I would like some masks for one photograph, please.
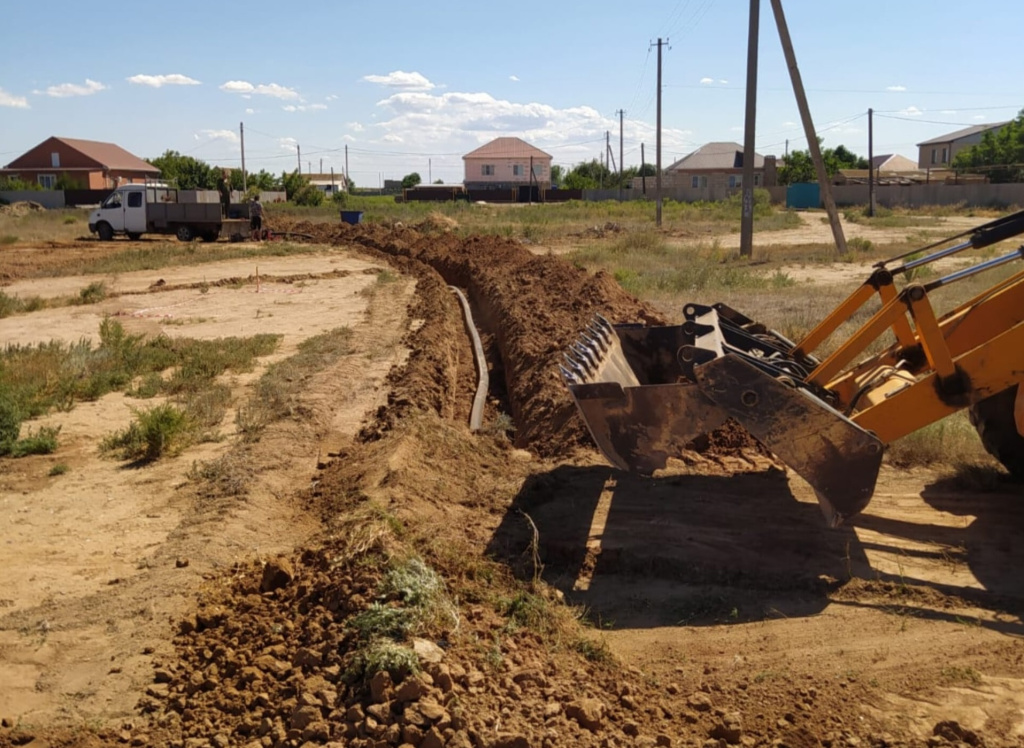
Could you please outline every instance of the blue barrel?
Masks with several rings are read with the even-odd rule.
[[[347,211],[341,210],[340,214],[342,222],[353,225],[361,223],[363,215],[363,211]]]

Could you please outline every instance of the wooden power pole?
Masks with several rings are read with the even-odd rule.
[[[875,176],[873,146],[873,108],[868,108],[868,155],[869,167],[868,184],[869,190],[868,213],[869,217],[874,217],[875,213]]]
[[[742,184],[742,203],[740,255],[747,257],[752,256],[754,213],[754,171],[758,58],[760,0],[750,0],[750,11],[748,37],[745,126]]]
[[[620,109],[617,113],[619,114],[620,126],[619,159],[618,169],[619,173],[619,200],[621,201],[623,197],[624,160],[623,140],[624,138],[624,110]]]
[[[838,253],[844,256],[847,252],[846,241],[835,203],[808,105],[805,91],[799,71],[788,27],[780,0],[770,0],[774,14],[781,44],[784,52],[808,145],[816,171],[822,197],[830,222]]]
[[[240,121],[240,135],[241,157],[241,167],[243,179],[243,196],[247,191],[247,176],[245,160],[244,129],[244,123]]]

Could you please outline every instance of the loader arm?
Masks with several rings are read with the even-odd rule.
[[[870,500],[881,464],[883,446],[953,413],[1017,386],[1024,380],[1024,270],[1002,281],[942,316],[936,316],[931,296],[945,287],[1024,258],[1024,247],[925,283],[910,283],[898,289],[894,279],[916,268],[972,248],[988,246],[1024,232],[1024,210],[946,240],[969,239],[914,260],[903,255],[878,264],[868,279],[797,344],[726,305],[685,304],[683,326],[613,325],[602,318],[595,321],[567,355],[564,379],[600,449],[615,466],[648,474],[664,466],[692,440],[733,418],[814,487],[830,525],[861,512]],[[827,357],[819,359],[815,351],[877,294],[882,306]],[[1024,387],[1020,387],[1011,418],[1024,440]],[[879,354],[865,357],[865,352],[890,331],[896,340]]]

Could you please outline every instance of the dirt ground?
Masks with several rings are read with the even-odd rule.
[[[353,746],[827,746],[1024,746],[1024,559],[1016,541],[1024,525],[1020,488],[996,479],[980,488],[929,470],[884,469],[869,509],[839,530],[826,529],[812,491],[750,440],[723,434],[647,479],[615,472],[595,452],[557,373],[562,352],[596,311],[616,322],[660,322],[657,312],[631,298],[607,275],[589,275],[552,256],[536,256],[512,241],[376,226],[305,226],[318,242],[308,257],[261,261],[259,290],[252,261],[127,274],[102,280],[118,294],[94,307],[59,307],[0,320],[0,336],[19,342],[93,335],[103,314],[116,315],[134,330],[205,338],[276,331],[286,336],[277,361],[308,336],[346,323],[355,331],[354,353],[307,383],[305,415],[276,424],[249,458],[259,480],[242,498],[209,500],[188,477],[190,464],[226,453],[234,436],[135,471],[96,456],[95,440],[128,420],[127,399],[116,394],[46,418],[64,427],[57,455],[0,461],[4,582],[0,589],[0,718],[0,745]],[[358,688],[343,678],[353,640],[344,623],[373,600],[375,572],[346,560],[355,518],[369,511],[395,517],[403,538],[441,572],[458,602],[458,624],[435,632],[424,676]],[[510,625],[493,575],[523,578],[540,597],[579,606],[592,626],[581,634]],[[515,428],[510,442],[494,429],[473,435],[465,425],[476,376],[459,309],[446,284],[467,290],[491,369],[488,423],[507,413]],[[0,269],[7,293],[67,295],[93,280],[21,281],[34,262],[67,262],[59,252],[21,248]],[[379,287],[377,274],[386,266],[404,280]],[[231,381],[243,394],[259,372]],[[71,466],[66,476],[47,475],[58,460]],[[287,581],[267,587],[268,569]]]

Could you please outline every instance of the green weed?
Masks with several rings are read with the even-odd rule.
[[[134,410],[134,417],[129,426],[108,436],[101,442],[100,451],[106,453],[113,453],[124,460],[153,461],[165,456],[173,456],[193,441],[195,423],[185,411],[169,403],[145,410]]]
[[[65,463],[57,463],[52,466],[48,472],[48,477],[55,477],[60,476],[65,474],[70,470],[69,466]]]
[[[105,283],[96,280],[80,290],[79,295],[75,302],[84,305],[88,305],[97,303],[107,298],[108,294]]]

